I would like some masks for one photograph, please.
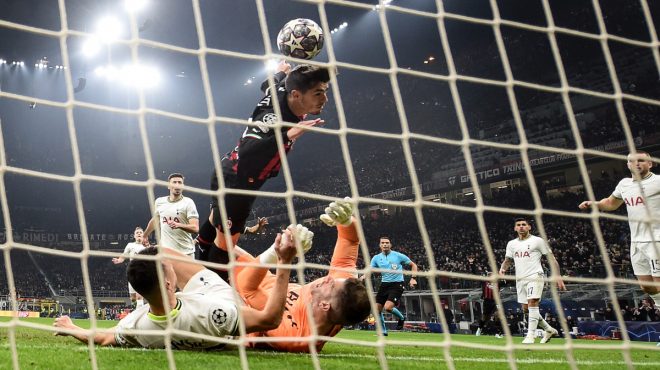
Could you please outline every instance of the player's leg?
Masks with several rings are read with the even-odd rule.
[[[222,220],[221,213],[218,207],[214,207],[212,222],[218,231],[215,240],[215,245],[224,250],[228,250],[227,239],[225,233],[230,232],[231,246],[236,245],[241,233],[244,231],[246,222],[249,216],[256,197],[234,194],[227,194],[225,197],[225,205],[227,213],[227,220]]]
[[[377,306],[377,310],[379,314],[379,320],[383,331],[383,335],[387,336],[388,335],[383,314],[383,310],[385,305],[387,301],[388,296],[386,287],[386,283],[381,283],[381,284],[377,293],[376,300]]]
[[[640,284],[641,289],[651,297],[654,301],[656,306],[660,308],[660,288],[653,283],[660,283],[660,258],[658,250],[652,241],[648,243],[631,243],[631,260],[634,272]]]

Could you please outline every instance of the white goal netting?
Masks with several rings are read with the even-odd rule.
[[[418,275],[418,288],[404,293],[400,308],[407,315],[403,333],[418,331],[446,333],[420,337],[385,336],[374,307],[375,324],[357,325],[351,329],[372,329],[377,336],[324,337],[312,329],[308,367],[324,368],[329,360],[374,361],[379,368],[397,368],[417,359],[423,368],[454,368],[481,363],[515,369],[524,364],[562,365],[572,369],[611,365],[630,368],[660,365],[657,329],[660,318],[632,273],[626,212],[578,211],[580,201],[608,198],[619,180],[630,175],[625,166],[627,153],[645,150],[657,161],[660,144],[660,46],[657,33],[660,5],[654,1],[414,1],[264,0],[248,1],[149,1],[143,10],[127,10],[121,1],[97,3],[60,0],[56,2],[6,1],[0,14],[0,193],[4,230],[0,246],[4,260],[0,282],[0,329],[12,368],[29,367],[30,355],[19,348],[40,348],[22,334],[29,328],[52,334],[52,326],[18,317],[32,313],[89,316],[89,334],[106,330],[100,319],[118,318],[126,292],[125,272],[108,261],[120,256],[132,230],[150,219],[156,198],[166,194],[167,174],[181,171],[186,177],[185,194],[194,199],[204,221],[209,197],[243,192],[222,187],[216,193],[207,189],[211,170],[221,174],[220,158],[234,147],[261,95],[258,87],[264,80],[273,85],[273,60],[302,61],[280,56],[274,39],[282,25],[296,17],[315,19],[325,31],[325,49],[310,63],[332,69],[324,127],[310,129],[285,156],[282,135],[277,135],[283,170],[260,190],[252,214],[271,220],[267,235],[244,236],[239,245],[257,254],[267,248],[279,226],[302,222],[317,234],[312,251],[294,263],[292,277],[305,283],[327,274],[336,234],[317,221],[328,202],[348,196],[355,205],[360,239],[359,274],[364,274],[373,307],[381,270],[368,267],[384,234],[419,266],[419,272],[403,271],[406,279]],[[513,220],[520,215],[533,221],[532,233],[546,239],[559,263],[559,271],[550,263],[541,310],[561,336],[549,345],[520,345],[526,322],[516,301],[515,276],[497,277],[507,241],[514,238]],[[246,347],[246,336],[216,340],[238,347],[235,366],[254,368],[254,360],[280,362],[280,357]],[[483,319],[482,285],[495,284],[496,315]],[[468,336],[480,321],[504,336],[499,342],[481,341]],[[90,341],[87,350],[92,369],[102,367],[104,353]],[[180,352],[167,345],[164,366],[179,368]],[[314,345],[318,339],[338,347],[318,353]],[[621,339],[604,345],[577,337]],[[649,210],[643,222],[658,223],[659,215]],[[569,291],[558,291],[556,283],[563,279]],[[228,268],[237,266],[233,253]],[[597,334],[579,331],[588,326]]]

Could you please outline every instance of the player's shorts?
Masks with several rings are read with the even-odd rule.
[[[212,203],[211,207],[213,211],[213,218],[212,223],[222,231],[229,228],[231,235],[244,232],[246,222],[250,215],[252,206],[257,197],[253,196],[234,194],[226,194],[224,198],[224,205],[226,209],[228,220],[221,220],[221,213],[219,209],[217,196],[212,197]],[[225,187],[235,189],[241,189],[245,188],[234,176],[224,176]],[[212,181],[212,190],[217,190],[217,181]],[[258,190],[261,186],[254,186],[249,190]]]
[[[660,277],[660,242],[655,243],[651,242],[632,242],[630,247],[631,261],[634,273],[636,276],[645,275],[650,275],[654,277]]]
[[[545,283],[543,279],[544,277],[543,273],[538,273],[521,279],[516,281],[517,295],[518,299],[518,303],[527,304],[529,299],[540,299],[542,296]]]
[[[128,288],[129,294],[137,294],[137,293],[134,289],[130,283],[128,283]]]
[[[184,293],[200,293],[204,295],[213,295],[213,299],[225,299],[233,302],[235,299],[233,290],[230,285],[223,280],[214,272],[207,269],[203,269],[191,277],[190,279],[182,291]]]
[[[404,289],[404,282],[383,282],[380,286],[377,294],[376,301],[379,304],[384,305],[387,301],[391,301],[397,305],[403,293]]]

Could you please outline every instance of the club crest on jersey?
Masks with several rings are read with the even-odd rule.
[[[624,203],[625,201],[626,206],[636,206],[640,205],[644,206],[644,199],[640,196],[636,196],[638,197],[634,197],[624,198]]]
[[[391,264],[391,269],[395,270],[398,269],[399,264],[398,266],[398,264],[393,264],[395,263]]]
[[[261,120],[255,122],[257,125],[258,129],[264,133],[266,133],[270,131],[270,126],[274,125],[277,121],[277,117],[276,114],[272,113],[268,113],[263,116]]]

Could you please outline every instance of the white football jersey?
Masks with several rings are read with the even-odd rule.
[[[194,253],[195,249],[192,236],[193,235],[182,229],[173,229],[167,224],[168,220],[173,220],[180,223],[188,224],[190,219],[200,218],[193,200],[184,196],[179,200],[175,202],[170,202],[168,196],[157,198],[155,202],[155,208],[159,218],[161,232],[160,245],[180,252],[187,255]]]
[[[541,257],[549,253],[549,248],[543,239],[539,237],[530,234],[526,239],[522,240],[517,238],[508,242],[506,249],[506,257],[514,260],[515,266],[516,278],[519,279],[524,278],[537,273],[543,273],[543,270],[541,262]]]
[[[644,220],[650,221],[649,214],[655,218],[660,218],[660,179],[656,174],[650,173],[647,177],[641,180],[641,183],[630,178],[623,178],[616,187],[612,195],[613,196],[624,201],[626,205],[631,233],[631,242],[645,242],[660,241],[660,222],[644,222]],[[643,196],[640,188],[640,184],[643,191]]]
[[[132,260],[134,255],[146,248],[141,244],[133,242],[129,242],[126,246],[124,250],[123,255],[131,260]]]
[[[238,331],[238,306],[232,288],[216,274],[208,269],[204,269],[193,276],[185,287],[182,292],[176,293],[177,299],[176,307],[170,313],[173,329],[193,333],[189,335],[176,333],[171,336],[172,347],[176,349],[203,349],[218,346],[220,342],[195,337],[194,333],[221,338],[235,335]],[[130,347],[159,348],[165,348],[165,333],[149,334],[134,334],[126,331],[140,330],[163,331],[167,328],[167,320],[165,316],[155,316],[149,312],[149,304],[138,308],[121,320],[115,329],[115,339],[118,345]]]

